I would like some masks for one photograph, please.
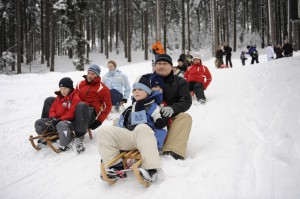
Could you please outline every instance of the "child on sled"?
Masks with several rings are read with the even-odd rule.
[[[57,96],[49,111],[49,118],[44,118],[38,119],[35,123],[35,130],[40,136],[44,133],[51,132],[56,132],[58,133],[60,145],[59,150],[62,151],[66,151],[70,149],[70,145],[69,145],[73,138],[71,130],[72,130],[72,125],[71,121],[75,118],[75,112],[77,104],[81,101],[79,97],[76,93],[73,87],[73,81],[68,77],[64,77],[59,82],[59,90],[55,92]],[[42,140],[38,140],[38,147],[42,148],[47,143],[42,143]]]
[[[160,161],[158,147],[158,141],[155,136],[155,129],[163,130],[168,125],[161,116],[159,107],[156,102],[157,98],[163,93],[156,91],[151,91],[149,76],[142,76],[137,78],[136,82],[133,85],[133,104],[122,113],[116,126],[101,126],[97,138],[97,142],[98,150],[101,156],[103,163],[107,163],[115,157],[122,151],[139,150],[142,158],[142,163],[141,168],[138,169],[142,178],[148,182],[154,182],[157,178],[157,171],[160,167]],[[116,164],[108,168],[105,168],[106,174],[109,179],[118,179],[126,176],[126,173],[121,176],[119,171],[125,170],[120,159]]]

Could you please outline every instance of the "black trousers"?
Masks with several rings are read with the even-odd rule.
[[[188,84],[190,92],[191,91],[193,91],[196,96],[197,100],[203,99],[206,100],[206,98],[204,94],[204,85],[202,83],[198,82],[189,82]]]
[[[95,120],[94,108],[89,106],[85,103],[83,102],[79,102],[76,107],[75,114],[75,118],[72,122],[71,120],[76,136],[82,136],[86,134],[88,128]],[[55,97],[49,97],[45,99],[43,108],[41,118],[49,118],[49,111],[55,99]]]

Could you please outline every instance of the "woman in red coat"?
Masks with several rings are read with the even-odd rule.
[[[184,77],[188,83],[190,91],[194,93],[197,99],[197,102],[201,102],[199,103],[204,104],[206,103],[206,98],[204,94],[204,90],[208,87],[212,79],[211,75],[207,67],[203,65],[200,56],[196,55],[193,59],[193,65],[189,67],[188,68],[185,73]]]

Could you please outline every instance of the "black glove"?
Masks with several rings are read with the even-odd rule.
[[[90,129],[95,130],[97,128],[101,125],[102,125],[102,122],[101,122],[97,120],[95,120],[89,127]]]
[[[127,103],[127,99],[122,99],[121,102],[126,103]]]
[[[154,124],[155,128],[160,129],[161,129],[167,126],[168,124],[168,118],[159,118],[159,120],[158,118]]]
[[[55,118],[53,117],[51,118],[50,119],[49,124],[52,124],[50,125],[56,126],[61,120],[59,118]]]

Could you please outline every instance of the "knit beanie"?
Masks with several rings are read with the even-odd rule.
[[[71,89],[73,89],[73,82],[69,77],[66,77],[62,78],[59,82],[59,87],[65,87]]]
[[[194,60],[195,59],[199,59],[201,62],[201,55],[199,54],[195,54],[193,58],[193,62]]]
[[[158,62],[162,61],[167,62],[172,66],[173,66],[172,59],[168,54],[158,54],[155,61],[155,64]]]
[[[88,71],[94,72],[97,76],[100,76],[101,70],[99,66],[95,64],[91,65],[90,65],[88,69]]]
[[[148,79],[147,77],[143,75],[144,76],[140,76],[138,77],[133,85],[133,86],[132,90],[139,89],[141,89],[147,92],[148,94],[149,95],[150,95],[152,91],[151,92],[150,83],[149,77]]]
[[[157,75],[153,75],[150,79],[151,88],[156,87],[154,86],[158,86],[162,88],[163,89],[164,89],[164,85],[165,86],[163,81],[161,77]]]

